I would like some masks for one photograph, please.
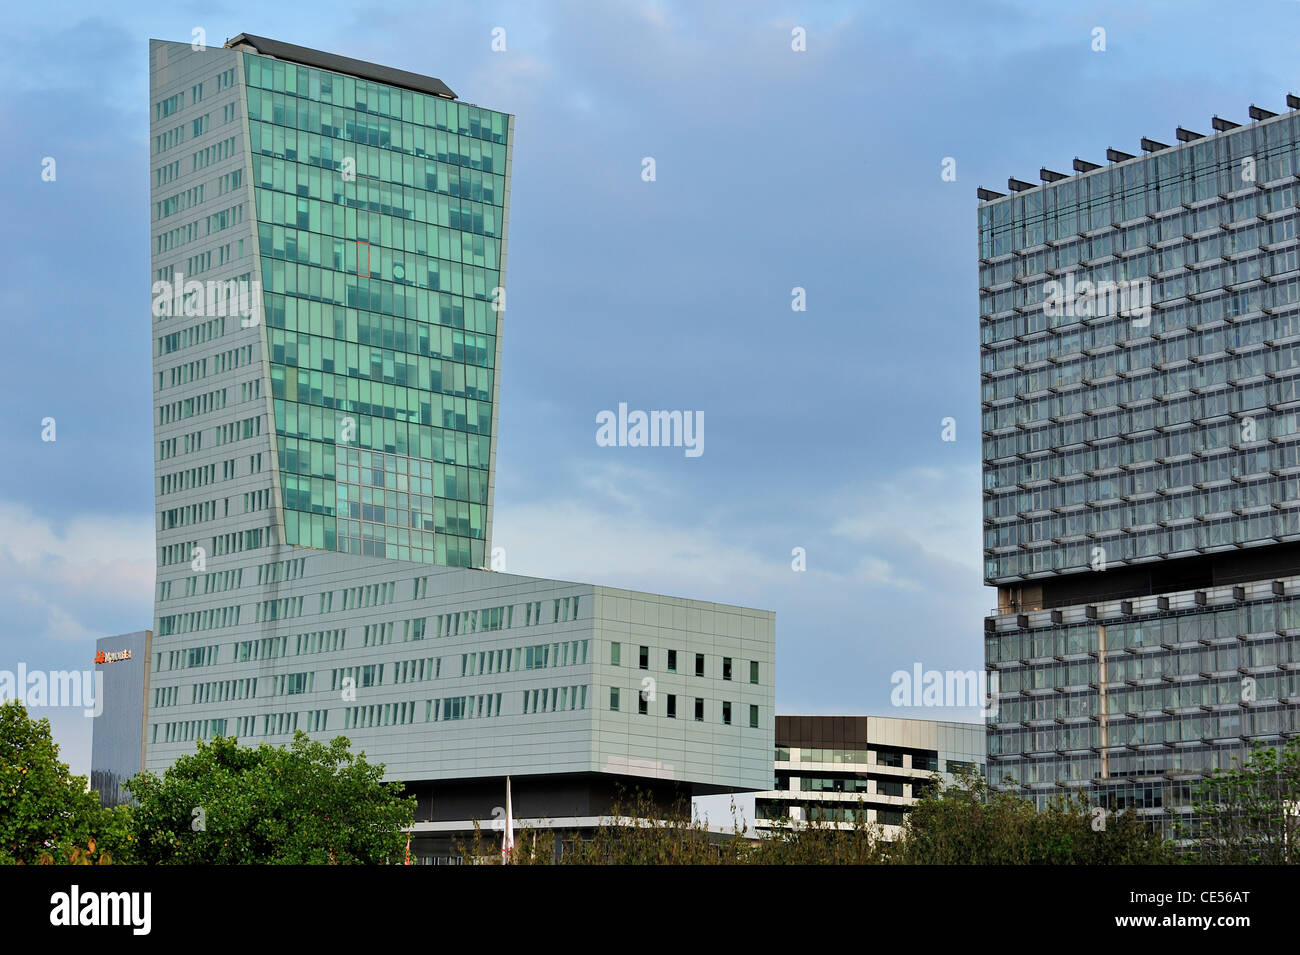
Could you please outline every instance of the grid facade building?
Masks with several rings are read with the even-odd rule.
[[[1277,743],[1300,729],[1293,664],[1300,656],[1288,589],[1300,567],[1300,297],[1297,244],[1300,113],[1277,115],[1251,107],[1255,122],[1242,126],[1218,119],[1210,136],[1181,129],[1175,146],[1144,139],[1140,157],[1109,150],[1107,168],[1076,159],[1073,177],[1042,169],[1042,186],[1011,179],[1009,196],[980,189],[979,246],[985,580],[998,589],[998,606],[985,620],[986,664],[999,689],[999,704],[989,723],[989,777],[1043,800],[1065,787],[1083,787],[1111,808],[1137,807],[1167,823],[1188,813],[1196,779],[1243,756],[1251,742]]]
[[[773,712],[774,619],[771,612],[493,572],[491,539],[513,116],[464,103],[436,79],[241,33],[222,49],[151,40],[151,220],[158,572],[146,726],[147,768],[158,771],[214,734],[285,744],[298,729],[318,739],[343,734],[421,794],[421,821],[491,817],[509,773],[516,781],[516,811],[578,815],[603,805],[612,780],[654,781],[690,793],[762,788],[768,784]],[[586,793],[566,813],[555,793]],[[690,673],[669,666],[669,654],[693,661]]]

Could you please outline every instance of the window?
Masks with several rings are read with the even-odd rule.
[[[638,711],[639,715],[648,715],[648,705],[647,692],[643,691],[638,694]]]
[[[610,711],[619,711],[619,688],[611,687],[610,690]]]
[[[610,663],[614,666],[619,666],[621,658],[621,643],[613,642],[611,643],[610,656]]]
[[[676,718],[676,695],[667,695],[666,700],[666,714],[668,718]]]
[[[903,797],[903,784],[901,781],[885,780],[877,780],[876,789],[878,795],[899,797]]]
[[[695,674],[697,677],[701,677],[705,676],[705,661],[704,654],[697,653],[695,656]]]
[[[732,658],[724,657],[722,664],[722,679],[729,682],[732,678]]]
[[[903,755],[900,751],[884,750],[877,750],[877,764],[882,765],[899,768],[903,767]]]
[[[759,684],[759,665],[758,661],[750,661],[749,683],[754,684]]]
[[[732,712],[731,707],[731,703],[727,701],[722,701],[722,722],[726,725],[730,725]]]
[[[704,721],[704,700],[700,698],[696,698],[694,702],[694,717],[696,721]]]
[[[939,768],[938,754],[934,752],[927,752],[918,754],[914,753],[912,759],[912,768],[918,770],[930,772],[937,772]]]
[[[677,673],[677,650],[667,650],[667,671],[671,673]]]
[[[649,648],[646,646],[640,646],[639,651],[639,668],[647,671],[649,662]]]
[[[759,724],[759,715],[758,706],[751,704],[749,707],[749,724],[750,728],[758,728]]]

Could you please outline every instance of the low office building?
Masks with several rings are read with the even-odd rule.
[[[756,829],[763,830],[813,821],[851,830],[859,821],[879,825],[885,839],[896,838],[908,810],[934,782],[935,772],[946,783],[964,772],[985,775],[985,727],[981,724],[863,716],[777,716],[775,723],[775,781],[773,789],[756,797]]]

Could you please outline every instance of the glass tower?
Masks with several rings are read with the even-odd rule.
[[[249,147],[269,351],[270,378],[283,498],[285,543],[451,566],[483,567],[487,537],[501,273],[504,256],[508,115],[420,92],[246,52],[242,58],[247,87]]]
[[[248,53],[244,54],[252,174],[285,521],[285,543],[462,567],[484,565],[489,496],[506,187],[507,114],[347,75]]]
[[[492,561],[493,499],[513,117],[463,102],[439,79],[241,33],[221,48],[154,40],[150,45],[150,211],[157,529],[157,587],[144,716],[146,769],[157,771],[215,734],[284,745],[299,730],[322,740],[342,733],[421,796],[421,820],[439,825],[490,819],[510,775],[519,809],[549,819],[598,817],[621,781],[674,794],[763,788],[770,782],[774,693],[774,615],[765,611],[508,574]],[[699,676],[680,675],[670,661],[687,652],[700,662]],[[619,664],[622,644],[637,648],[638,668]],[[732,679],[732,661],[743,661],[749,680]],[[657,680],[658,695],[640,696],[646,677]]]
[[[1277,745],[1300,730],[1300,577],[1300,274],[1297,270],[1297,184],[1300,113],[1278,115],[1252,107],[1252,124],[1216,120],[1210,136],[1179,128],[1174,146],[1143,139],[1141,156],[1109,150],[1106,168],[1077,159],[1071,176],[1043,169],[1041,186],[1010,179],[1008,195],[980,189],[979,238],[985,580],[998,589],[998,606],[985,620],[986,663],[999,694],[988,728],[990,782],[1017,788],[1041,803],[1054,792],[1078,786],[1109,809],[1136,808],[1165,823],[1189,812],[1196,779],[1243,756],[1252,741]]]

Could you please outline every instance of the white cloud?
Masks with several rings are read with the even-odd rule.
[[[117,613],[134,610],[140,617],[134,628],[146,627],[152,615],[152,595],[154,579],[153,528],[148,519],[75,515],[59,525],[14,502],[0,501],[0,602],[11,609],[3,636],[34,640],[80,641],[114,632],[106,627],[105,608]]]
[[[638,511],[594,506],[592,500],[551,500],[510,507],[498,512],[493,545],[505,548],[508,572],[763,607],[765,586],[790,575],[788,564],[765,557],[706,528],[681,526],[664,512],[651,516]]]
[[[672,509],[682,495],[652,472],[613,463],[584,468],[578,481],[582,495],[535,499],[519,505],[499,501],[493,544],[506,549],[508,571],[714,600],[771,607],[773,590],[788,588],[801,578],[801,592],[824,588],[858,592],[862,587],[902,591],[907,601],[970,581],[972,600],[981,601],[978,469],[910,469],[871,483],[830,492],[812,512],[785,516],[792,526],[757,526],[736,513],[705,525]],[[790,548],[764,550],[761,539],[776,537],[793,540],[808,549],[808,571],[796,575],[791,568]]]
[[[927,560],[956,565],[962,569],[982,573],[980,470],[977,465],[944,469],[931,467],[909,469],[838,496],[837,510],[842,516],[831,526],[832,533],[851,541],[899,551],[909,551]]]

